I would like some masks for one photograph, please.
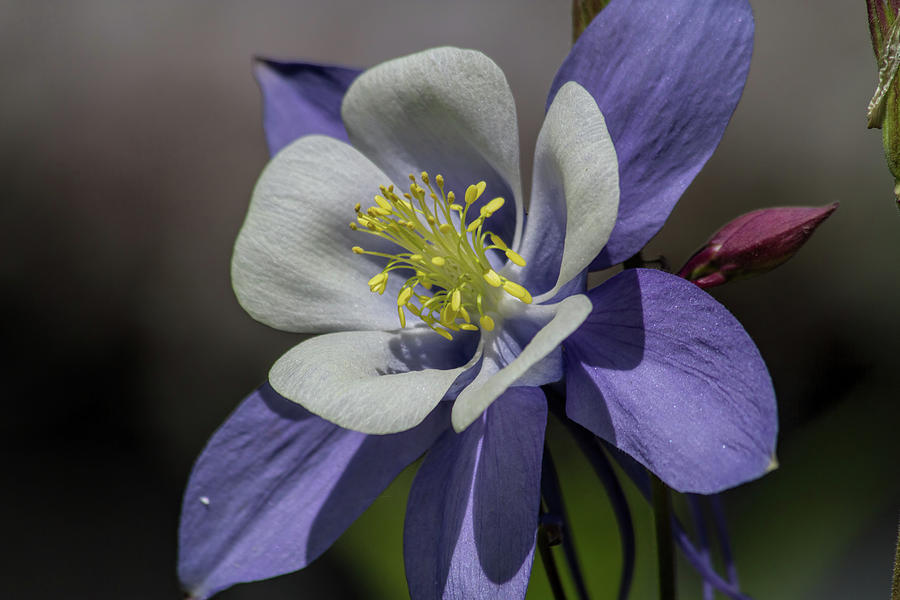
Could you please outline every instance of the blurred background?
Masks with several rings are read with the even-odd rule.
[[[176,598],[176,536],[180,499],[191,465],[207,438],[244,396],[264,379],[271,362],[298,339],[257,324],[241,311],[229,287],[229,256],[255,180],[267,159],[250,57],[258,55],[361,66],[445,43],[483,50],[504,69],[517,99],[526,179],[550,81],[571,44],[570,6],[561,0],[327,2],[323,0],[2,2],[0,8],[0,354],[2,489],[0,493],[0,598]],[[877,81],[863,2],[755,0],[756,47],[745,95],[717,152],[687,192],[646,254],[664,254],[675,269],[719,226],[740,213],[774,205],[820,205],[840,200],[841,207],[792,261],[768,275],[712,291],[745,324],[767,361],[778,393],[781,424],[778,471],[724,495],[744,589],[758,599],[887,598],[900,502],[900,222],[878,132],[866,130],[865,109]],[[400,529],[412,471],[408,469],[328,553],[302,573],[230,590],[220,598],[405,598]],[[614,520],[602,490],[558,426],[550,432],[593,597],[613,598],[621,565]],[[653,598],[657,585],[650,508],[634,497],[639,561],[633,598]],[[540,562],[536,559],[530,598],[549,596]],[[696,596],[696,577],[682,568],[685,597]]]

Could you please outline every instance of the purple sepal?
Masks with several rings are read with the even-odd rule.
[[[525,595],[533,559],[539,510],[542,454],[547,415],[546,399],[539,388],[518,387],[509,389],[489,407],[481,417],[460,434],[446,431],[426,457],[416,476],[409,497],[404,533],[404,552],[410,596],[416,600],[485,598],[522,599]]]
[[[754,29],[751,9],[746,0],[613,0],[581,35],[555,77],[548,100],[548,108],[559,88],[568,81],[576,81],[592,94],[605,117],[619,160],[620,198],[618,218],[607,246],[591,266],[598,270],[623,261],[642,248],[661,227],[684,190],[706,162],[718,144],[741,95],[750,63]]]
[[[745,278],[764,273],[782,264],[790,258],[805,244],[817,227],[837,209],[838,202],[822,207],[780,207],[757,210],[734,219],[716,232],[704,246],[694,254],[677,274],[703,288],[709,288],[736,279]]]
[[[357,69],[298,62],[287,62],[261,58],[254,63],[254,72],[263,96],[263,123],[270,154],[274,156],[280,150],[293,141],[305,135],[322,134],[344,141],[349,140],[341,118],[341,105],[345,92],[353,81],[362,71]]]
[[[407,465],[417,459],[449,425],[449,403],[443,403],[420,426],[402,433],[383,436],[370,436],[337,427],[276,394],[267,383],[248,397],[211,438],[194,467],[184,496],[179,534],[178,576],[191,598],[200,600],[237,583],[263,579],[301,569],[325,551]]]
[[[773,388],[765,365],[749,335],[727,310],[702,290],[678,277],[656,270],[629,269],[588,292],[595,308],[586,321],[565,343],[567,363],[567,416],[632,456],[673,488],[681,492],[713,493],[756,478],[772,468],[777,429],[777,413]]]

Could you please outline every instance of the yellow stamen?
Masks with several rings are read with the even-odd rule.
[[[487,184],[482,181],[466,188],[465,205],[455,202],[454,191],[444,189],[445,179],[440,173],[431,178],[427,172],[411,176],[408,191],[395,190],[393,186],[379,186],[380,193],[373,196],[375,204],[364,211],[358,203],[354,206],[356,221],[350,229],[373,235],[398,245],[402,250],[395,254],[366,250],[359,246],[352,247],[353,253],[381,257],[387,261],[382,271],[367,282],[371,291],[382,295],[386,289],[389,272],[405,269],[407,278],[398,289],[397,306],[401,327],[405,327],[407,310],[445,338],[452,339],[453,331],[492,331],[497,324],[486,312],[495,310],[503,295],[497,288],[525,303],[532,302],[531,296],[525,288],[494,271],[487,253],[493,250],[504,252],[507,259],[518,265],[524,265],[524,260],[507,246],[499,236],[485,229],[485,221],[504,206],[504,198],[497,197],[483,206],[474,220],[469,221],[467,217],[470,206],[482,196]]]
[[[452,293],[451,298],[451,302],[450,306],[454,312],[458,312],[461,307],[461,293],[459,289],[455,289]]]
[[[532,299],[530,293],[522,286],[514,282],[507,280],[505,280],[502,285],[503,289],[512,296],[526,303],[531,303]]]
[[[493,215],[493,213],[500,209],[504,205],[505,201],[503,197],[498,197],[493,199],[489,202],[482,208],[480,212],[481,216],[485,217],[489,217]]]
[[[517,265],[521,267],[526,266],[526,261],[517,253],[511,250],[506,250],[505,254],[510,261]]]
[[[503,283],[503,281],[499,275],[492,269],[490,269],[483,274],[483,277],[486,282],[493,287],[500,287]]]
[[[489,236],[493,245],[497,246],[501,250],[508,250],[506,243],[498,236],[493,233],[490,233]]]

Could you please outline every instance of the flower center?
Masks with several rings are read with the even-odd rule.
[[[356,222],[350,224],[350,228],[389,240],[406,251],[395,254],[369,251],[359,246],[352,247],[354,253],[388,258],[385,268],[368,281],[371,292],[384,293],[390,272],[399,270],[412,274],[404,282],[398,294],[397,305],[401,327],[405,327],[407,310],[449,340],[453,331],[493,330],[495,324],[488,312],[493,310],[501,297],[500,290],[526,304],[533,302],[531,295],[524,287],[498,274],[490,264],[486,252],[492,250],[503,252],[509,260],[520,266],[527,264],[522,257],[510,249],[500,237],[484,228],[485,221],[504,205],[504,198],[498,197],[486,203],[473,220],[468,221],[470,208],[483,194],[486,184],[482,181],[467,188],[463,204],[457,203],[453,190],[445,192],[443,175],[437,174],[434,179],[436,191],[427,173],[422,171],[419,184],[415,175],[410,175],[409,192],[398,194],[392,186],[380,186],[380,194],[374,197],[375,205],[362,212],[361,204],[355,204]]]

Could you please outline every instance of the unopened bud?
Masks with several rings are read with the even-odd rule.
[[[788,260],[804,245],[815,229],[837,209],[838,203],[821,207],[778,207],[759,210],[740,216],[724,226],[699,250],[695,253],[679,271],[678,275],[704,288],[714,287],[735,279],[751,277],[773,269]]]

